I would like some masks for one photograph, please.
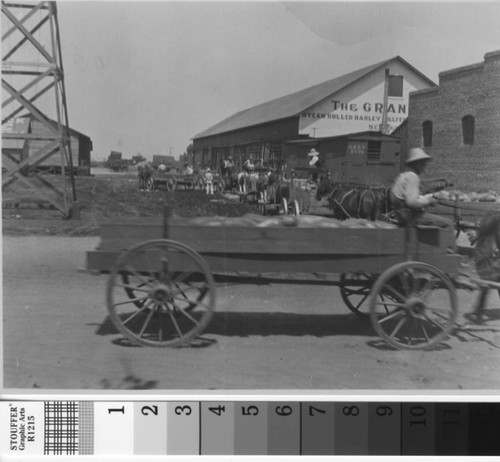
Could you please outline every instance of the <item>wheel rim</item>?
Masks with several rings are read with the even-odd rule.
[[[183,244],[167,240],[154,240],[136,246],[121,255],[116,262],[107,284],[107,305],[111,320],[120,332],[136,344],[160,347],[173,346],[186,343],[204,330],[212,317],[215,304],[215,285],[208,266],[199,254]]]
[[[375,279],[373,275],[365,273],[343,273],[340,277],[340,290],[341,296],[348,309],[361,318],[368,318],[370,307],[368,302],[372,285]]]
[[[299,216],[300,214],[300,208],[297,200],[294,200],[293,203],[293,211],[294,215]]]
[[[288,203],[286,198],[282,198],[281,204],[281,208],[282,214],[287,215],[288,213]]]
[[[176,183],[175,179],[171,178],[172,179],[168,179],[166,184],[167,186],[167,190],[170,191],[175,191],[176,187]]]
[[[370,316],[375,329],[380,336],[391,345],[400,349],[417,349],[428,348],[441,342],[451,333],[454,328],[458,310],[455,288],[449,278],[437,268],[421,262],[404,262],[388,269],[379,277],[372,288],[370,300]]]

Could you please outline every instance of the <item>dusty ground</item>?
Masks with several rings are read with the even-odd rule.
[[[165,205],[170,208],[174,217],[221,216],[241,216],[250,212],[255,212],[256,208],[222,196],[208,196],[201,190],[186,191],[181,188],[173,193],[162,189],[151,191],[139,191],[137,177],[134,171],[123,174],[113,174],[102,168],[94,177],[75,177],[77,200],[81,207],[81,220],[64,220],[60,212],[44,208],[44,204],[33,194],[16,182],[2,194],[4,207],[2,211],[3,225],[3,234],[15,236],[26,235],[59,235],[82,236],[98,235],[99,222],[114,221],[141,222],[161,219]],[[56,184],[60,183],[60,178],[51,176],[50,180]]]
[[[32,200],[32,208],[3,209],[3,280],[4,388],[29,390],[38,389],[136,389],[181,390],[320,390],[332,392],[343,390],[444,390],[454,392],[500,390],[500,301],[496,295],[491,297],[489,305],[492,321],[481,327],[464,326],[460,316],[458,329],[445,343],[430,351],[394,351],[377,338],[370,323],[362,321],[346,309],[336,287],[299,285],[220,285],[217,289],[217,311],[198,348],[158,349],[130,346],[116,331],[108,318],[105,302],[106,277],[77,272],[77,268],[85,266],[85,253],[98,245],[98,222],[118,218],[136,221],[158,219],[164,204],[171,205],[176,216],[242,215],[252,208],[221,198],[212,203],[203,193],[178,191],[172,194],[161,191],[147,193],[136,191],[136,178],[132,175],[107,175],[77,179],[79,198],[83,206],[80,222],[61,220],[56,212],[40,210]],[[469,311],[475,294],[460,290],[459,295],[460,313]]]
[[[328,390],[431,390],[472,391],[500,389],[500,302],[497,296],[491,298],[490,313],[494,319],[486,326],[459,330],[435,350],[413,352],[392,350],[377,338],[370,323],[359,319],[345,308],[336,287],[292,285],[218,285],[217,290],[217,312],[197,348],[159,349],[132,346],[118,334],[109,319],[105,304],[106,277],[77,272],[77,268],[85,265],[85,252],[96,248],[98,237],[5,237],[4,242],[4,386],[8,388],[32,389],[126,389],[137,388],[167,390]],[[460,312],[468,312],[472,299],[471,293],[459,290]]]

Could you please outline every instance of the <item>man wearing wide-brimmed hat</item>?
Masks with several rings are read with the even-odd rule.
[[[308,157],[312,158],[309,161],[309,166],[314,167],[316,167],[319,160],[319,152],[314,149],[314,148],[309,151],[308,156]]]
[[[432,194],[421,195],[420,176],[424,171],[427,165],[432,158],[421,148],[416,147],[410,149],[406,162],[407,170],[399,174],[392,186],[390,191],[391,203],[396,219],[399,225],[404,226],[409,223],[434,225],[445,228],[453,227],[453,223],[449,220],[440,216],[431,214],[424,212],[425,207],[433,205],[437,202]]]
[[[307,155],[311,158],[309,162],[309,166],[318,169],[324,169],[324,167],[323,163],[319,160],[319,156],[320,154],[316,149],[312,148]],[[318,177],[318,173],[313,173],[312,178],[313,181],[316,181]]]

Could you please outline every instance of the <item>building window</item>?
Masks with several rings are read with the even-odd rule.
[[[403,80],[404,82],[403,76],[397,75],[389,75],[388,86],[388,96],[391,97],[403,97]]]
[[[426,147],[431,147],[432,145],[433,128],[433,124],[432,121],[427,120],[423,122],[422,126],[423,142],[423,146]]]
[[[380,161],[381,142],[379,141],[368,141],[367,160],[368,163],[379,163]]]
[[[473,145],[474,143],[475,120],[473,116],[467,115],[462,118],[462,127],[463,145]]]

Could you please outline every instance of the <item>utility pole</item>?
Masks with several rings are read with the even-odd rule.
[[[77,205],[64,80],[60,37],[56,3],[52,1],[35,3],[18,2],[14,3],[4,1],[1,5],[2,18],[2,163],[5,170],[2,176],[2,190],[7,189],[12,183],[18,182],[48,202],[67,218],[77,218],[79,214]],[[47,175],[41,176],[37,169],[50,159],[50,165],[60,166],[61,181],[56,181],[57,186],[50,182]],[[18,120],[30,125],[26,130],[15,131]],[[35,124],[42,126],[42,133],[32,133],[30,127]],[[21,154],[18,146],[23,146]]]
[[[385,69],[384,87],[383,104],[382,121],[380,125],[380,132],[383,134],[390,134],[389,124],[387,122],[388,95],[389,91],[389,75],[390,71],[389,69]]]

